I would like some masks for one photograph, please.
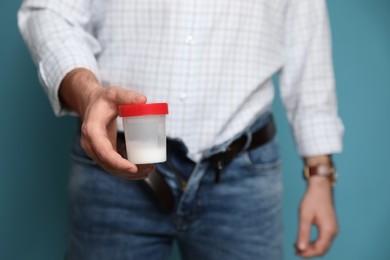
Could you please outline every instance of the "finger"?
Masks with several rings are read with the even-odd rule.
[[[122,177],[129,180],[140,180],[145,179],[150,176],[148,175],[155,171],[155,166],[152,164],[140,164],[135,166],[137,166],[137,172],[135,173],[119,173],[118,176]]]
[[[109,98],[111,98],[114,103],[118,105],[125,104],[133,104],[131,103],[139,104],[146,103],[147,100],[145,96],[135,91],[129,90],[119,87],[112,87],[108,89],[108,94]]]
[[[99,124],[84,123],[82,127],[82,143],[86,149],[88,155],[92,158],[101,166],[110,173],[129,172],[133,173],[137,172],[137,167],[133,164],[127,160],[123,158],[120,154],[116,152],[115,146],[111,140],[110,140],[106,129],[101,127]]]
[[[299,218],[299,225],[298,236],[296,245],[297,253],[302,252],[308,249],[309,245],[311,229],[311,226],[313,222],[313,218],[310,214],[301,212]]]
[[[82,137],[80,140],[80,144],[83,149],[83,150],[87,156],[96,162],[95,157],[95,155],[93,153],[88,141],[85,140],[87,139]]]
[[[315,249],[313,245],[310,243],[309,243],[304,251],[297,251],[297,253],[296,254],[301,257],[306,258],[310,258],[316,255],[315,253]]]
[[[317,240],[309,245],[309,247],[304,251],[300,252],[300,256],[308,258],[322,256],[328,251],[335,236],[337,232],[335,231],[337,227],[334,227],[330,225],[327,226],[321,225],[318,226],[319,232],[319,236]]]
[[[113,149],[111,145],[99,145],[105,150],[98,150],[94,149],[98,163],[102,165],[104,169],[113,174],[122,173],[126,173],[133,174],[137,173],[137,166],[125,159]]]
[[[314,242],[313,246],[315,255],[317,256],[321,256],[325,254],[328,250],[330,247],[334,237],[336,233],[336,227],[335,227],[331,224],[321,224],[318,226],[319,230],[319,235],[318,240]]]
[[[141,173],[149,174],[155,171],[155,166],[152,164],[138,164],[137,166],[136,164],[138,171],[136,172]]]
[[[92,152],[98,163],[104,168],[111,173],[115,174],[116,173],[137,173],[137,168],[134,164],[123,158],[120,154],[116,152],[111,142],[105,134],[106,133],[102,133],[97,129],[96,131],[90,134],[90,144]]]
[[[330,244],[324,244],[323,242],[317,241],[314,243],[309,244],[305,250],[303,251],[297,252],[298,255],[305,258],[309,258],[322,256],[326,253],[330,246]]]
[[[117,122],[116,120],[112,120],[108,125],[107,128],[108,137],[114,149],[117,150]]]

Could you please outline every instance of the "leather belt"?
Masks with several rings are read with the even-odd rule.
[[[211,156],[210,161],[210,165],[214,168],[216,173],[215,178],[217,184],[220,180],[220,176],[223,169],[226,166],[234,159],[236,155],[240,153],[245,147],[248,138],[246,134],[243,135],[231,143],[226,150],[226,151],[215,154]],[[258,147],[263,145],[270,141],[274,136],[276,132],[276,129],[272,114],[271,114],[269,119],[267,123],[259,129],[252,133],[251,141],[246,150],[251,150]]]
[[[209,158],[211,167],[215,170],[215,180],[217,184],[220,180],[221,172],[246,146],[248,139],[247,135],[244,134],[232,142],[225,151],[214,154]],[[150,174],[148,178],[144,182],[150,187],[161,207],[168,212],[172,212],[174,205],[174,200],[171,189],[166,182],[162,174],[156,170],[156,171]],[[251,141],[246,150],[250,150],[263,145],[270,141],[274,137],[276,130],[272,114],[271,114],[267,123],[259,129],[252,133]],[[125,139],[123,133],[118,133],[117,142],[117,148],[119,153],[125,158],[127,158],[126,154]],[[176,171],[178,169],[171,169]]]

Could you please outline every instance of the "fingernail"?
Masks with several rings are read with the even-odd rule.
[[[145,98],[145,96],[143,95],[139,95],[136,97],[136,101],[139,102],[144,102]]]
[[[298,249],[301,250],[305,250],[306,248],[306,244],[301,242],[301,243],[298,244]]]
[[[132,173],[137,173],[137,169],[135,168],[129,168],[129,171]]]

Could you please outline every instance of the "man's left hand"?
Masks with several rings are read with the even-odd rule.
[[[327,178],[317,176],[309,178],[306,192],[301,202],[299,213],[299,225],[298,236],[296,246],[296,252],[298,256],[307,258],[321,256],[327,252],[331,245],[333,240],[338,232],[338,227],[337,220],[333,203],[333,197],[332,188]],[[312,225],[316,226],[318,231],[318,236],[315,241],[310,241]]]

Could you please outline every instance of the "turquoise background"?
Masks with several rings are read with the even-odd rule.
[[[345,151],[335,157],[341,177],[335,191],[337,208],[341,231],[326,259],[339,260],[383,260],[390,259],[390,248],[387,236],[390,232],[390,192],[389,188],[390,178],[389,166],[390,128],[390,87],[389,83],[390,65],[390,2],[386,0],[328,0],[333,33],[335,65],[340,111],[346,128]],[[16,26],[16,13],[21,1],[2,0],[0,4],[0,71],[1,93],[0,111],[1,115],[0,141],[0,260],[49,260],[62,259],[66,244],[67,180],[70,144],[75,127],[75,119],[68,117],[54,118],[46,97],[37,80],[36,70],[22,41]],[[293,250],[297,227],[297,206],[306,186],[301,178],[301,162],[296,154],[290,130],[278,98],[274,103],[279,128],[278,137],[282,145],[282,156],[284,160],[284,220],[286,232],[286,259],[297,259]],[[176,249],[172,253],[172,259],[179,259]]]

